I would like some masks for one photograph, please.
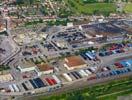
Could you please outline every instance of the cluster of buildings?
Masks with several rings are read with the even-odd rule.
[[[38,76],[40,76],[44,74],[50,74],[54,72],[54,68],[51,64],[45,63],[35,64],[31,62],[20,62],[18,67],[17,67],[20,71],[20,72],[24,73],[23,72],[33,71],[33,70],[37,72]],[[82,57],[78,56],[69,56],[71,57],[66,57],[63,61],[63,66],[61,67],[64,67],[68,70],[72,70],[81,68],[89,66],[87,64]]]
[[[34,71],[32,70],[36,71],[38,76],[41,76],[43,74],[48,74],[53,73],[54,69],[55,68],[51,67],[52,66],[46,63],[36,64],[35,64],[31,62],[20,62],[18,67],[17,67],[20,71],[21,72],[23,73],[24,72]]]

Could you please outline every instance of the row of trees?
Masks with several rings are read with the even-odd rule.
[[[120,1],[118,0],[83,0],[83,3],[98,3],[99,2],[110,3]],[[120,0],[123,2],[131,2],[131,0]]]
[[[40,2],[40,0],[16,0],[16,4],[20,5],[21,4],[29,4],[30,5],[35,4]]]

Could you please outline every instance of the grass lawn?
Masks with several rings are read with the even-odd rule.
[[[76,12],[76,14],[89,14],[100,13],[105,14],[111,12],[116,12],[116,8],[115,4],[111,3],[97,3],[85,4],[81,2],[82,1],[76,2],[79,0],[65,0],[65,1],[69,6],[72,10],[74,12]]]
[[[102,100],[116,100],[118,96],[127,96],[131,94],[132,94],[132,90],[127,90],[129,91],[125,91],[120,93],[118,93],[108,96],[106,96],[98,99]]]
[[[130,4],[126,4],[124,8],[124,11],[127,13],[132,13],[132,3],[128,3]]]

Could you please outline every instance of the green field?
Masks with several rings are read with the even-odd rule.
[[[124,8],[124,11],[127,13],[132,13],[132,3],[128,3],[130,4],[126,4]]]
[[[120,96],[130,96],[128,95],[132,94],[132,90],[127,90],[129,91],[123,91],[125,92],[118,93],[108,96],[102,97],[101,100],[117,100],[117,97]]]
[[[80,14],[91,14],[89,15],[96,14],[102,14],[107,15],[112,12],[116,12],[116,8],[115,4],[111,3],[92,3],[88,4],[90,3],[85,4],[81,1],[77,0],[65,0],[65,1],[67,4],[67,6],[68,4],[71,9],[73,13],[75,13],[79,15]]]
[[[64,93],[59,95],[55,95],[47,97],[42,96],[38,97],[39,98],[34,100],[116,100],[118,96],[120,96],[132,94],[132,78],[126,78],[122,80],[111,81],[113,82],[97,85],[92,87],[88,87],[81,90],[71,90],[67,93]]]

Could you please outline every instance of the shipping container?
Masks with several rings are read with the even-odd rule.
[[[58,84],[62,82],[60,80],[56,75],[52,75],[52,76],[56,81]]]
[[[78,77],[75,73],[71,72],[70,73],[71,75],[77,79],[79,79],[79,75]]]
[[[69,76],[73,81],[77,79],[70,73],[67,73],[68,76],[69,74]]]
[[[53,85],[57,84],[58,83],[54,80],[56,79],[49,79],[52,81]]]
[[[47,81],[49,85],[53,85],[54,84],[49,78],[45,78],[46,82]]]
[[[83,70],[80,71],[86,76],[88,76],[88,74]]]
[[[80,71],[77,72],[83,77],[85,77],[85,75]]]
[[[117,75],[117,74],[113,69],[112,73],[113,75]]]
[[[10,88],[11,92],[15,92],[15,91],[12,85],[9,85],[9,90]]]
[[[63,73],[64,78],[68,81],[70,82],[71,80],[72,82],[72,78],[68,75],[66,74],[68,73]]]
[[[32,81],[34,80],[29,80],[29,81],[32,85],[34,89],[38,88],[34,82]]]
[[[89,59],[89,60],[93,60],[94,59],[88,52],[86,53],[85,53]]]
[[[83,54],[79,54],[86,60],[87,60],[87,56],[86,55],[82,53]]]
[[[48,84],[45,79],[40,79],[42,80],[44,85],[47,86],[48,86]]]
[[[79,71],[84,78],[86,76],[84,72],[81,70]]]
[[[83,78],[82,77],[78,72],[74,71],[74,72],[79,78]]]
[[[92,72],[95,72],[96,69],[93,67],[88,68],[92,70]]]
[[[87,70],[91,72],[92,73],[94,73],[94,71],[89,68]]]
[[[40,78],[36,78],[32,80],[34,81],[38,88],[45,87],[44,83],[43,82]]]
[[[27,92],[28,90],[28,88],[27,87],[23,82],[22,85]]]
[[[28,84],[26,80],[24,83],[25,85],[28,89],[29,90],[30,90],[30,86]]]
[[[30,82],[28,81],[26,81],[24,82],[26,86],[27,86],[29,90],[34,89],[34,88]]]
[[[86,68],[85,72],[89,75],[93,74],[88,70]]]
[[[21,92],[20,91],[17,85],[15,84],[11,85],[13,86],[15,91],[17,92]]]

